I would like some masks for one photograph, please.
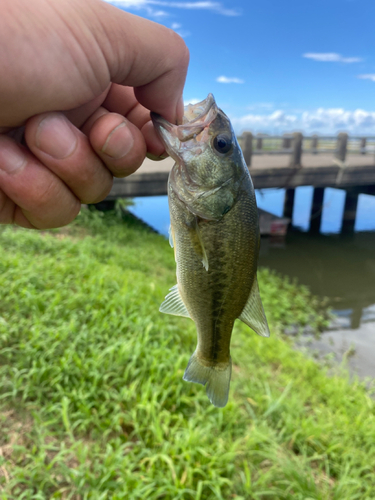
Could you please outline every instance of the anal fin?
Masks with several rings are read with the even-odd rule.
[[[190,317],[190,316],[178,290],[178,286],[177,284],[171,288],[163,303],[160,305],[159,311],[164,313],[173,315],[186,317]]]
[[[262,304],[258,284],[256,276],[247,302],[239,318],[240,320],[246,324],[258,334],[264,337],[269,337],[270,333],[267,321]]]

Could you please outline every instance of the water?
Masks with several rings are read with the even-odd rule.
[[[334,320],[330,328],[322,337],[320,341],[310,339],[312,348],[316,349],[323,354],[330,353],[339,360],[347,358],[349,366],[353,371],[361,375],[375,377],[375,326],[375,196],[360,195],[358,205],[354,234],[348,236],[340,235],[345,197],[345,191],[331,188],[325,188],[321,228],[321,235],[308,234],[313,191],[313,187],[299,187],[296,191],[292,223],[293,227],[282,244],[274,245],[270,238],[262,238],[260,258],[260,265],[268,267],[288,276],[298,279],[299,283],[307,285],[314,294],[328,297],[335,316]],[[168,235],[169,221],[168,201],[166,196],[134,199],[135,204],[131,211],[163,235]],[[278,216],[282,215],[285,191],[281,189],[269,189],[256,192],[258,206]]]
[[[162,234],[168,236],[169,220],[169,214],[167,196],[155,196],[134,198],[135,205],[130,208],[132,212]],[[341,231],[342,217],[345,199],[345,191],[326,187],[324,197],[321,230],[322,234],[336,234]],[[303,231],[308,231],[310,223],[310,218],[313,190],[311,186],[304,186],[296,189],[293,217],[293,226],[299,228]],[[359,198],[355,228],[356,232],[367,231],[375,231],[375,196],[361,194]],[[278,216],[282,216],[285,193],[284,189],[265,189],[256,191],[257,202],[259,207]]]

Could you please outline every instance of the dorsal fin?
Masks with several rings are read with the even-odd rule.
[[[258,334],[264,337],[269,337],[270,333],[266,317],[264,311],[260,296],[257,280],[256,276],[247,302],[239,318],[240,320],[246,324]]]
[[[162,303],[158,311],[168,314],[179,316],[190,317],[185,305],[181,297],[178,288],[177,284],[171,288],[163,303]]]

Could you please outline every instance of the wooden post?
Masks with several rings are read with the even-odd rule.
[[[337,145],[335,155],[336,158],[341,161],[344,162],[346,158],[347,148],[348,134],[346,133],[339,133],[337,139]]]
[[[303,138],[302,133],[298,132],[297,132],[293,134],[292,151],[291,155],[290,164],[291,167],[299,168],[301,167],[302,145]]]
[[[263,144],[263,140],[262,136],[257,135],[259,136],[257,136],[256,149],[258,150],[262,150]]]
[[[353,232],[354,230],[356,215],[359,194],[357,189],[347,189],[346,192],[346,196],[344,208],[343,220],[342,229],[342,233],[348,234]]]
[[[290,149],[291,147],[292,141],[292,137],[291,139],[290,134],[284,134],[282,144],[282,148],[285,149]]]
[[[318,152],[318,134],[317,136],[316,134],[312,136],[311,141],[311,146],[312,154],[317,154]]]
[[[295,193],[295,189],[286,189],[285,193],[284,204],[284,211],[283,213],[284,217],[290,218],[292,222],[294,203]]]
[[[314,189],[312,205],[310,219],[310,232],[315,234],[320,232],[321,220],[322,216],[323,204],[324,192],[324,188],[319,187]]]
[[[360,146],[360,150],[361,154],[366,154],[366,138],[362,138],[361,141]]]
[[[243,153],[246,164],[249,167],[251,167],[252,153],[252,148],[253,134],[250,132],[244,132],[243,135]]]

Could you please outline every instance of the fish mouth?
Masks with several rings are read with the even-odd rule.
[[[184,111],[183,124],[188,124],[188,123],[192,124],[194,122],[205,119],[213,106],[217,106],[213,95],[210,93],[207,98],[197,103],[193,104],[188,104],[184,107]]]
[[[151,118],[155,128],[165,147],[169,155],[177,161],[181,158],[181,153],[186,150],[198,154],[202,152],[202,148],[208,141],[208,130],[209,126],[216,117],[218,112],[218,108],[212,94],[208,94],[207,98],[195,104],[188,104],[184,109],[183,123],[180,125],[175,125],[169,122],[158,114],[151,112]]]

